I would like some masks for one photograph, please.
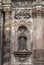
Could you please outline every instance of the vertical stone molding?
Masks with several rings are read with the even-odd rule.
[[[13,53],[15,51],[16,48],[17,50],[16,45],[14,45],[16,42],[15,37],[16,39],[15,34],[15,18],[14,20],[15,11],[12,11],[12,13],[11,18],[12,16],[11,25],[11,53]],[[15,46],[15,49],[14,48]]]
[[[2,45],[3,39],[2,41],[3,29],[3,15],[1,11],[0,12],[0,65],[1,65],[2,59]]]
[[[44,6],[43,8],[43,50],[44,48]]]
[[[42,16],[43,18],[42,6],[35,6],[34,10],[33,8],[33,12],[32,16],[33,14],[34,26],[34,34],[33,34],[35,38],[35,44],[37,49],[40,49],[41,48],[42,50],[43,46],[43,20]],[[38,45],[38,46],[37,47],[37,45]]]
[[[4,52],[3,59],[4,59],[3,62],[4,62],[3,65],[10,65],[10,41],[11,37],[10,39],[11,31],[11,12],[9,11],[5,11],[5,16],[4,29],[4,38],[5,36],[4,41],[5,39],[4,44],[4,45],[3,49],[4,47],[3,52]],[[5,62],[5,60],[6,60],[6,61]]]

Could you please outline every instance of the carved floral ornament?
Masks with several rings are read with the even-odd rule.
[[[14,24],[14,27],[17,27],[15,29],[17,30],[20,25],[22,26],[23,25],[28,27],[29,28],[30,27],[31,28],[33,24],[33,20],[30,13],[30,9],[22,9],[18,8],[20,9],[14,9],[12,13],[12,20]]]
[[[26,26],[28,29],[28,31],[32,31],[31,30],[33,26],[33,22],[26,20],[20,20],[20,21],[19,23],[17,19],[17,23],[16,21],[14,25],[17,32],[18,27],[21,26]]]
[[[14,18],[16,19],[20,19],[24,18],[25,19],[29,19],[31,17],[30,12],[30,10],[28,9],[15,9],[15,13]]]

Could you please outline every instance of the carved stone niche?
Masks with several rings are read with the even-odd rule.
[[[23,61],[25,61],[27,57],[31,55],[32,53],[31,49],[30,51],[28,51],[27,46],[27,35],[26,35],[28,31],[27,27],[23,26],[20,26],[18,29],[18,41],[17,39],[18,43],[18,50],[12,54],[16,55],[14,56],[18,58],[18,60]]]

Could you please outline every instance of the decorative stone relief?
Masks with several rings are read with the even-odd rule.
[[[11,14],[11,18],[12,18],[12,24],[11,24],[11,52],[12,54],[11,54],[11,65],[16,63],[17,64],[17,63],[20,64],[21,63],[22,64],[22,62],[26,62],[27,61],[27,64],[29,62],[31,63],[32,61],[30,60],[31,58],[27,58],[30,57],[31,54],[31,52],[33,48],[31,46],[34,43],[32,42],[32,32],[33,32],[33,20],[31,16],[31,13],[29,9],[20,9],[20,8],[19,9],[14,9],[14,10],[13,9]],[[26,27],[28,29],[28,31],[24,31],[25,29],[23,28],[23,30],[22,29],[21,27]],[[19,32],[18,29],[20,27],[21,28]],[[26,37],[27,37],[27,40],[28,42],[26,42]],[[24,32],[21,32],[21,31],[24,31]],[[22,40],[22,43],[21,43],[21,40]],[[20,42],[20,45],[19,45],[19,42]],[[19,46],[20,48],[18,48]],[[21,47],[20,46],[21,45]],[[26,48],[26,47],[28,47]],[[18,51],[18,50],[20,50]],[[13,58],[13,57],[15,57]],[[29,59],[29,61],[28,60]],[[22,61],[20,62],[20,61]],[[21,27],[20,27],[21,26]],[[26,46],[25,46],[26,45]],[[31,57],[32,57],[32,56]],[[24,63],[25,64],[25,63]]]
[[[28,9],[15,9],[15,14],[14,18],[17,19],[24,19],[22,18],[26,19],[29,19],[31,17],[30,12],[30,10]]]
[[[28,7],[34,5],[33,4],[33,2],[32,1],[28,1],[26,2],[12,2],[12,6],[14,7],[18,6],[16,7]],[[32,5],[31,4],[32,2]]]
[[[42,17],[44,13],[42,7],[43,6],[35,6],[32,13],[33,15],[33,17]]]

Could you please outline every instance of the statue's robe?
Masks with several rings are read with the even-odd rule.
[[[19,40],[19,50],[23,50],[26,49],[26,41],[24,37],[21,37]]]

